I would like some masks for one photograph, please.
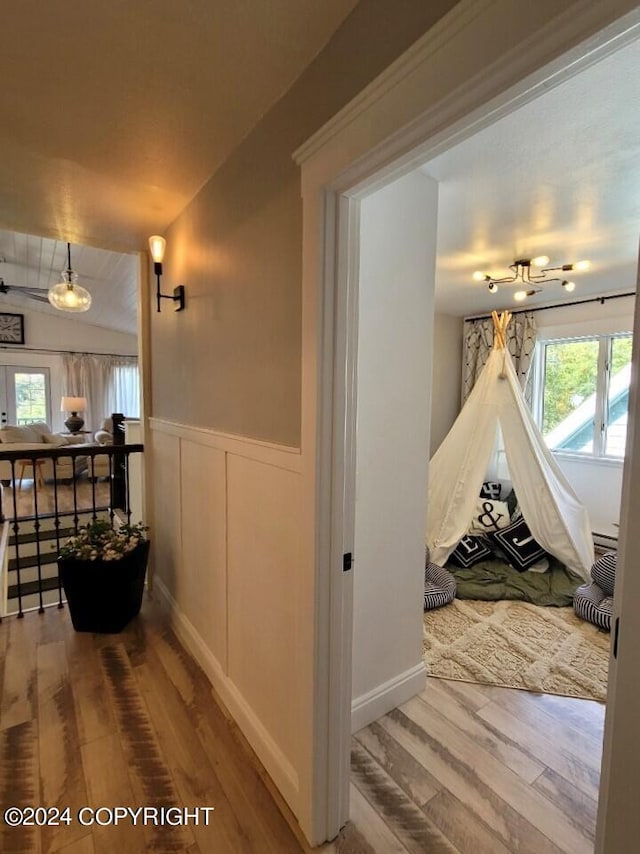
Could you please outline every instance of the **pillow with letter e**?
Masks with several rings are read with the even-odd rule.
[[[492,552],[482,537],[477,537],[465,535],[459,542],[449,559],[453,563],[464,568],[468,568],[486,558],[491,556]]]
[[[546,556],[546,552],[534,538],[524,519],[520,518],[510,525],[489,535],[491,542],[496,544],[505,554],[509,562],[514,568],[520,572],[527,570]]]
[[[495,500],[500,500],[501,496],[502,484],[497,481],[485,481],[481,488],[480,497]]]

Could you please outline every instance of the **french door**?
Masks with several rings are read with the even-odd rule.
[[[37,422],[44,422],[51,425],[51,402],[49,369],[41,367],[0,366],[0,425],[21,425]]]

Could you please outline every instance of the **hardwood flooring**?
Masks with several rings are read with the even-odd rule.
[[[160,852],[276,854],[309,850],[294,834],[264,779],[264,773],[244,738],[216,701],[208,680],[165,625],[161,612],[146,600],[142,615],[120,635],[93,635],[73,632],[66,609],[49,608],[43,614],[27,613],[24,619],[6,618],[0,626],[0,811],[10,806],[70,807],[71,825],[13,828],[0,820],[0,852],[99,854],[103,852]],[[84,826],[74,818],[82,807],[142,806],[158,807],[215,807],[209,822],[183,826],[153,825]]]
[[[109,502],[110,490],[110,482],[105,479],[100,479],[93,485],[87,477],[84,472],[75,479],[76,503],[79,510],[91,508],[94,491],[96,506],[107,506]],[[16,486],[15,491],[16,506],[19,517],[34,515],[35,510],[34,497],[34,484],[32,478],[25,478],[21,487]],[[55,508],[54,490],[52,482],[45,482],[44,486],[38,485],[36,489],[39,514],[53,513]],[[71,512],[74,507],[74,483],[60,483],[58,485],[58,507],[60,512]],[[13,504],[14,496],[14,488],[10,486],[1,486],[2,496],[2,508],[5,518],[12,519],[14,510]]]
[[[370,852],[458,852],[462,854],[506,854],[513,851],[529,854],[586,854],[593,851],[605,706],[595,702],[495,687],[430,678],[423,693],[356,734],[352,742],[352,814]]]
[[[75,820],[68,826],[11,828],[0,821],[0,852],[99,854],[103,852],[188,852],[192,854],[292,854],[310,851],[291,815],[244,738],[219,704],[205,675],[178,642],[149,595],[140,616],[120,635],[91,635],[73,632],[66,609],[5,619],[0,626],[0,811],[10,806],[69,807],[74,818],[81,807],[215,807],[209,825],[84,825]],[[409,852],[476,854],[592,852],[604,707],[590,702],[430,678],[425,692],[356,734],[352,742],[351,821],[335,841],[321,849],[326,854],[402,854]]]

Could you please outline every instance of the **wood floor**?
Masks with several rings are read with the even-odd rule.
[[[70,854],[157,852],[281,854],[306,850],[297,840],[264,781],[256,759],[239,731],[216,703],[206,677],[165,626],[160,612],[147,601],[139,618],[122,634],[98,636],[72,632],[67,610],[47,609],[44,614],[28,613],[24,619],[6,618],[0,627],[0,807],[38,805],[69,808],[73,817],[82,806],[215,807],[209,825],[132,827],[128,822],[116,826],[86,827],[74,820],[70,826],[11,828],[0,820],[0,852],[63,852]]]
[[[0,852],[84,854],[154,852],[285,854],[310,850],[241,733],[219,705],[205,676],[167,627],[162,613],[147,596],[141,616],[121,635],[96,636],[73,632],[66,609],[5,619],[0,627],[0,811],[13,806],[69,807],[73,817],[82,806],[215,807],[209,826],[82,826],[75,819],[70,826],[10,828],[0,820]],[[579,854],[592,851],[604,707],[595,703],[432,679],[424,693],[357,734],[353,740],[351,822],[324,852],[338,854],[399,854],[403,852],[498,854],[515,852]]]
[[[99,479],[93,485],[87,477],[85,472],[75,479],[76,506],[79,510],[91,508],[95,490],[95,502],[97,506],[105,506],[109,504],[110,484],[107,479]],[[18,517],[33,515],[35,510],[34,497],[34,486],[32,478],[24,478],[21,488],[16,485],[15,496]],[[43,486],[37,485],[38,514],[53,513],[55,508],[54,488],[52,482],[46,482]],[[74,507],[74,488],[73,483],[62,483],[58,483],[58,507],[60,512],[72,511]],[[10,486],[1,486],[2,498],[2,508],[5,518],[11,519],[13,515],[14,489]]]
[[[552,854],[593,852],[604,715],[604,705],[595,702],[432,678],[423,693],[355,735],[352,744],[352,785],[351,816],[368,847],[361,850],[393,854],[404,852],[459,852],[463,854]]]

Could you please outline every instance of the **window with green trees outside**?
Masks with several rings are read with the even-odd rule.
[[[632,344],[632,335],[622,334],[541,342],[539,369],[537,411],[542,432],[548,445],[552,450],[603,457],[623,458],[625,451]]]

